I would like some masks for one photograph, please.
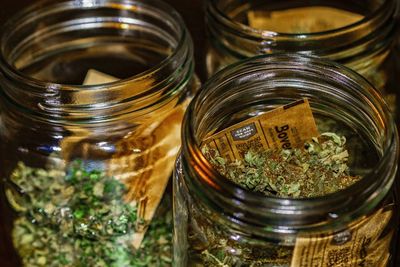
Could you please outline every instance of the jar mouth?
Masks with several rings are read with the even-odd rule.
[[[188,165],[182,169],[188,171],[188,188],[215,210],[221,211],[236,224],[245,224],[261,227],[261,232],[267,228],[273,231],[291,232],[308,229],[329,229],[332,224],[346,223],[371,211],[385,196],[394,180],[397,164],[398,139],[396,130],[388,108],[381,96],[364,78],[354,72],[335,63],[315,58],[292,54],[275,54],[258,56],[232,65],[219,72],[208,81],[189,106],[183,124],[182,165]],[[240,96],[240,90],[256,86],[269,81],[271,87],[266,86],[257,90],[259,99],[255,96],[252,103],[258,103],[261,107],[263,99],[274,97],[280,103],[285,104],[302,97],[308,97],[312,110],[320,112],[328,104],[329,98],[337,98],[331,104],[344,109],[346,104],[350,109],[339,115],[343,120],[349,112],[358,111],[360,116],[350,120],[363,120],[355,131],[372,131],[365,135],[372,139],[379,156],[378,161],[361,180],[343,190],[325,196],[300,199],[266,196],[243,189],[229,180],[212,167],[201,151],[201,142],[210,129],[216,130],[225,119],[219,116],[234,117],[234,111],[218,116],[212,111],[218,103],[225,102],[227,98],[244,97],[245,92]],[[274,89],[280,82],[277,77],[281,77],[280,71],[283,75],[286,89]],[[306,83],[309,78],[319,79],[315,88],[308,88],[312,83]],[[357,97],[357,101],[347,100],[340,106],[338,102],[349,96]],[[231,90],[233,84],[238,90],[235,97],[228,94]],[[210,104],[206,102],[217,97],[218,93],[222,94],[220,99]],[[317,98],[312,93],[326,93],[327,97]],[[336,86],[341,86],[342,91],[327,91]],[[252,80],[258,80],[256,84],[251,84]],[[220,105],[218,113],[223,113]],[[320,86],[320,92],[315,91]],[[308,87],[303,89],[301,84]],[[241,106],[239,101],[236,106]],[[257,113],[256,108],[253,113]]]
[[[301,52],[307,55],[316,55],[329,58],[336,61],[343,60],[342,64],[348,63],[345,60],[351,56],[357,56],[363,51],[365,47],[376,50],[382,46],[386,47],[392,41],[392,37],[395,26],[393,21],[395,16],[396,2],[392,0],[383,1],[379,6],[375,7],[360,19],[354,22],[337,27],[321,30],[309,32],[293,32],[276,31],[252,27],[231,17],[228,10],[233,10],[236,4],[239,11],[231,11],[238,13],[245,13],[251,6],[254,1],[242,7],[238,1],[209,0],[207,8],[207,28],[211,35],[216,36],[219,41],[219,45],[236,57],[243,58],[256,54],[283,53]],[[308,5],[304,5],[298,6],[303,8],[313,7],[319,3],[318,1]],[[327,7],[331,6],[324,2],[320,6]],[[285,1],[278,3],[284,5]],[[287,1],[292,2],[296,3],[296,1]]]
[[[218,6],[216,0],[211,0],[210,4],[215,12],[217,12],[225,24],[232,28],[240,27],[243,31],[250,35],[256,35],[260,38],[270,36],[275,36],[290,37],[295,38],[299,36],[305,37],[306,36],[313,37],[317,37],[322,35],[338,33],[345,31],[349,29],[358,27],[376,18],[380,17],[383,12],[388,9],[389,4],[387,3],[391,1],[384,2],[384,3],[370,13],[363,16],[363,18],[355,22],[336,28],[332,29],[313,32],[301,33],[291,33],[280,31],[272,31],[255,28],[251,27],[247,25],[233,20],[222,10]]]
[[[133,0],[80,1],[66,0],[56,2],[47,0],[31,6],[20,12],[5,24],[2,29],[0,56],[0,69],[5,77],[11,81],[22,85],[19,94],[36,94],[36,99],[31,102],[41,104],[40,109],[56,109],[61,106],[65,108],[86,108],[90,105],[96,109],[103,109],[105,105],[114,105],[128,102],[137,106],[137,110],[143,109],[138,100],[146,102],[146,105],[162,102],[159,96],[175,94],[178,87],[187,80],[188,74],[193,69],[191,40],[181,16],[169,4],[156,0],[145,1]],[[61,82],[56,78],[49,79],[41,77],[40,67],[29,67],[34,57],[40,64],[46,60],[48,55],[49,60],[60,51],[67,54],[73,49],[80,50],[88,49],[97,54],[97,42],[114,56],[118,54],[118,49],[129,54],[117,60],[132,60],[125,69],[112,61],[108,69],[120,69],[127,73],[113,81],[91,85],[85,85],[80,82],[64,82],[62,77],[63,73],[59,71]],[[148,42],[148,46],[141,44],[146,50],[140,50],[133,40]],[[78,61],[69,69],[78,68],[88,63]],[[5,91],[14,101],[19,102],[13,92]],[[39,69],[38,74],[30,75],[26,70]],[[105,62],[112,59],[108,55],[101,59]],[[130,71],[135,68],[134,60],[138,60],[137,69]],[[147,65],[147,58],[151,58],[151,64]],[[96,69],[111,76],[115,75]],[[107,91],[107,100],[103,95]],[[136,48],[141,54],[136,55]],[[64,71],[65,78],[69,72]],[[72,62],[73,56],[67,59]],[[131,45],[127,49],[123,45]],[[151,56],[152,52],[159,54]],[[89,59],[95,61],[95,56]],[[52,75],[57,71],[51,70]],[[42,40],[46,45],[41,45]]]

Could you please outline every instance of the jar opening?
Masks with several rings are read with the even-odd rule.
[[[192,41],[181,17],[172,7],[158,0],[143,1],[137,0],[111,0],[99,1],[93,0],[85,1],[64,0],[56,2],[50,1],[40,2],[24,10],[4,25],[1,38],[0,55],[0,74],[4,75],[3,93],[12,105],[21,107],[22,111],[42,117],[49,117],[53,120],[106,121],[111,119],[116,120],[123,115],[145,116],[152,111],[175,105],[185,87],[189,83],[193,69]],[[114,82],[102,82],[92,85],[82,85],[91,69],[116,78]]]
[[[250,27],[252,32],[261,33],[267,36],[266,32],[274,32],[279,35],[320,34],[327,32],[344,30],[346,28],[354,27],[372,19],[373,17],[378,16],[390,1],[378,1],[374,0],[362,1],[358,0],[350,1],[305,1],[301,0],[291,1],[261,1],[257,0],[244,3],[236,0],[226,0],[222,1],[211,1],[219,14],[234,23],[240,24],[241,27]]]
[[[79,2],[71,0],[66,0],[59,2],[47,1],[34,5],[23,11],[7,24],[3,28],[1,52],[1,60],[6,70],[21,79],[40,84],[50,83],[64,85],[81,86],[88,71],[93,69],[115,77],[123,81],[141,80],[143,76],[151,74],[161,69],[169,62],[175,60],[187,38],[184,25],[180,16],[168,5],[155,0],[148,3],[137,1],[89,1]]]
[[[393,43],[397,27],[395,16],[397,3],[393,0],[378,1],[374,0],[329,1],[249,1],[245,3],[235,0],[209,0],[207,7],[207,29],[211,37],[210,41],[216,52],[225,55],[227,59],[242,59],[261,54],[284,53],[302,53],[306,55],[314,55],[332,60],[353,68],[364,68],[373,61],[378,62],[382,61],[387,55],[386,51]]]
[[[334,63],[298,55],[273,55],[258,57],[234,64],[220,72],[204,85],[203,89],[190,105],[184,121],[183,132],[183,165],[187,163],[188,175],[193,179],[186,183],[195,185],[190,188],[216,210],[223,210],[232,220],[266,226],[272,224],[300,227],[307,221],[307,225],[319,222],[312,227],[323,227],[332,222],[329,218],[330,214],[346,213],[345,219],[357,217],[361,212],[374,207],[386,194],[394,180],[397,161],[397,134],[388,109],[381,97],[366,80],[357,74]],[[318,125],[333,132],[340,133],[348,138],[348,149],[352,159],[350,171],[363,177],[360,181],[343,190],[321,197],[298,199],[289,198],[269,197],[243,189],[218,173],[206,159],[200,150],[202,140],[209,134],[215,133],[231,125],[282,105],[290,103],[303,97],[308,98]],[[350,205],[356,208],[350,212],[346,207]]]

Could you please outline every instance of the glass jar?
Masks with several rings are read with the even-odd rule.
[[[372,0],[360,0],[348,1],[344,0],[306,1],[297,0],[269,1],[253,0],[249,1],[227,0],[208,0],[206,12],[207,31],[209,42],[206,59],[207,72],[209,76],[225,66],[239,60],[256,55],[285,52],[292,53],[299,53],[316,56],[332,60],[351,68],[364,76],[386,95],[390,106],[394,111],[397,101],[396,95],[398,86],[397,75],[400,71],[399,62],[399,54],[394,45],[398,31],[397,6],[399,1],[393,0],[376,1]]]
[[[395,242],[399,220],[397,194],[393,189],[396,175],[399,149],[397,130],[387,106],[378,92],[360,75],[336,63],[295,54],[277,54],[260,56],[231,65],[212,77],[205,85],[189,106],[184,118],[182,129],[182,151],[177,160],[173,182],[174,202],[174,259],[176,266],[308,266],[388,266],[387,261],[393,263]],[[320,132],[333,132],[346,137],[349,160],[350,173],[359,174],[363,178],[345,189],[321,197],[299,198],[270,197],[244,189],[220,174],[202,154],[201,145],[204,138],[241,121],[302,98],[307,98]],[[303,118],[299,113],[299,121]]]
[[[194,71],[192,40],[181,17],[172,7],[158,0],[92,0],[84,1],[63,0],[40,2],[22,11],[3,26],[0,44],[0,152],[1,202],[0,261],[2,267],[19,266],[170,266],[172,242],[172,208],[168,197],[161,201],[175,162],[180,144],[180,130],[184,111],[198,86]]]

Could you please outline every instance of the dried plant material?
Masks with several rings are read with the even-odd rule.
[[[175,159],[179,149],[180,139],[180,128],[185,108],[188,102],[178,104],[176,99],[154,112],[150,112],[133,121],[126,120],[118,124],[127,130],[113,137],[112,132],[109,137],[114,148],[114,153],[107,156],[101,163],[107,175],[112,176],[126,186],[126,191],[124,197],[125,202],[135,206],[139,206],[138,215],[141,223],[137,225],[138,231],[133,232],[131,241],[134,248],[139,249],[147,229],[147,225],[151,222],[162,198],[173,169]],[[69,126],[67,128],[72,134],[61,141],[61,150],[62,156],[67,162],[75,158],[74,152],[80,159],[91,160],[92,155],[89,148],[97,146],[90,140],[96,140],[96,135],[85,128],[77,126],[73,127]],[[85,79],[84,85],[109,83],[118,79],[95,70],[89,70]]]
[[[246,152],[243,159],[229,160],[220,156],[217,150],[207,147],[203,147],[203,153],[216,169],[227,178],[246,189],[255,192],[259,192],[269,196],[274,196],[296,198],[305,198],[323,196],[344,189],[358,181],[362,177],[349,175],[349,168],[347,164],[349,155],[345,147],[346,141],[345,137],[337,135],[333,133],[324,133],[318,137],[314,137],[311,141],[305,142],[304,148],[300,148],[277,150],[250,150]]]
[[[331,132],[319,134],[316,128],[313,115],[306,99],[276,109],[232,126],[208,138],[203,142],[202,151],[213,167],[222,175],[244,189],[262,194],[266,197],[301,198],[307,198],[324,196],[345,189],[358,181],[362,177],[350,175],[348,163],[350,156],[346,148],[346,138]],[[193,245],[193,254],[199,256],[202,263],[209,266],[289,266],[293,255],[293,246],[282,246],[270,243],[252,244],[240,239],[230,238],[226,226],[215,224],[212,219],[203,218],[194,214],[197,224],[190,229],[189,242]],[[256,138],[267,141],[259,145],[253,145]],[[257,126],[257,122],[260,127],[248,127],[249,122]]]
[[[153,220],[139,249],[135,249],[132,245],[132,237],[140,220],[137,216],[137,206],[126,203],[123,199],[127,189],[124,184],[101,171],[95,170],[87,170],[81,162],[77,161],[72,163],[67,172],[56,170],[48,170],[29,168],[21,162],[11,175],[7,188],[7,195],[9,202],[15,210],[19,212],[19,218],[14,222],[13,237],[13,242],[25,266],[69,266],[73,267],[88,266],[171,266],[172,223],[171,214]]]
[[[326,132],[305,142],[303,147],[288,149],[251,149],[245,152],[243,158],[231,160],[220,155],[218,150],[205,145],[202,149],[203,153],[215,169],[228,179],[246,190],[263,194],[267,197],[302,198],[318,197],[328,195],[344,189],[357,182],[362,177],[349,175],[348,161],[350,156],[346,148],[346,138],[330,132]],[[327,249],[318,252],[325,257],[335,249],[348,248],[354,245],[350,242],[342,246],[332,245],[328,252],[327,244],[336,237],[332,234],[327,234],[325,239],[320,238],[320,235],[299,237],[295,245],[288,246],[265,242],[248,242],[238,235],[238,238],[232,238],[231,231],[224,225],[215,224],[212,218],[205,218],[193,211],[196,223],[190,228],[189,241],[192,245],[192,252],[205,266],[286,266],[299,267],[305,259],[316,260],[312,253],[315,247]],[[385,220],[376,232],[381,234],[391,215],[391,210],[383,217],[379,212],[361,223],[351,226],[353,230],[378,224],[373,221],[378,217]],[[359,247],[354,251],[358,251],[352,262],[361,262]],[[368,261],[377,262],[378,258],[369,255]],[[377,252],[371,247],[371,255]],[[359,243],[358,238],[355,244]]]
[[[115,153],[112,158],[108,161],[107,172],[113,175],[127,186],[127,190],[125,198],[127,202],[137,203],[145,199],[147,204],[141,211],[141,217],[144,221],[149,222],[153,219],[156,210],[159,205],[173,169],[176,156],[178,154],[180,141],[180,127],[184,112],[183,107],[178,107],[164,117],[157,121],[157,125],[152,128],[151,132],[138,136],[134,134],[126,136],[116,143],[116,150],[120,153]],[[144,231],[134,233],[133,245],[138,249],[146,231]],[[135,150],[133,154],[131,150]]]

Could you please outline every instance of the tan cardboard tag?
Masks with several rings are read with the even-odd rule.
[[[108,83],[113,82],[119,80],[118,78],[105,74],[99,71],[93,69],[89,69],[84,80],[83,85],[92,85]]]
[[[138,218],[142,218],[147,222],[151,221],[162,198],[174,166],[174,161],[180,149],[175,145],[180,143],[180,127],[184,112],[184,108],[179,107],[172,111],[158,117],[157,123],[149,124],[147,129],[139,134],[126,135],[124,138],[116,142],[115,145],[117,151],[122,151],[122,154],[115,154],[109,162],[108,167],[109,173],[126,184],[128,191],[125,197],[127,202],[138,203]],[[133,247],[139,248],[145,233],[146,228],[142,228],[133,234]],[[125,148],[135,148],[133,152]]]
[[[295,147],[302,147],[305,141],[310,139],[319,135],[313,115],[307,99],[303,99],[277,108],[261,115],[246,120],[223,130],[205,139],[203,143],[219,151],[220,155],[225,158],[231,160],[243,158],[245,152],[251,149],[289,149]]]
[[[384,230],[388,224],[393,214],[393,207],[388,207],[377,211],[375,214],[362,220],[355,225],[351,226],[346,230],[334,235],[322,236],[307,236],[297,238],[290,267],[329,267],[333,266],[338,267],[369,266],[380,267],[385,267],[390,257],[389,251],[391,239],[394,232],[388,232],[385,236],[381,236]]]
[[[162,198],[171,173],[174,165],[174,159],[178,152],[177,143],[180,143],[180,125],[184,112],[184,108],[178,107],[169,112],[158,115],[156,121],[150,120],[150,123],[144,123],[140,128],[128,133],[119,140],[114,143],[116,152],[109,161],[105,161],[107,174],[116,178],[125,183],[128,191],[125,197],[127,202],[137,206],[137,213],[138,217],[148,223],[151,221]],[[84,128],[74,127],[68,128],[73,134],[69,137],[64,138],[61,144],[64,158],[68,159],[70,152],[70,148],[90,137],[90,132]],[[109,83],[119,79],[103,73],[96,70],[90,69],[85,78],[83,85],[91,85]],[[136,228],[136,232],[131,235],[132,245],[137,249],[139,248],[143,239],[147,229],[146,225],[137,224]],[[85,144],[81,148],[85,150]]]
[[[283,33],[308,33],[326,31],[340,28],[354,23],[362,19],[362,15],[355,13],[330,7],[316,6],[312,7],[293,8],[288,10],[270,11],[258,10],[248,12],[249,27]]]

